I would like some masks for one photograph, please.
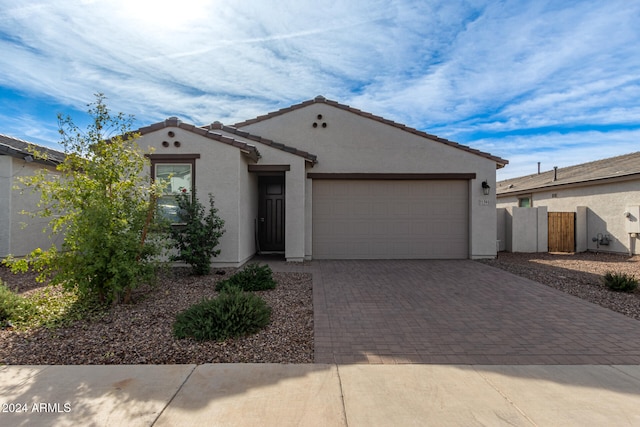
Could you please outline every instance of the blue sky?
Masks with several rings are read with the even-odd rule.
[[[0,133],[55,147],[58,139],[56,114],[70,115],[80,125],[86,120],[85,111],[97,92],[105,93],[110,110],[135,115],[137,128],[174,116],[199,126],[218,120],[228,125],[322,95],[343,103],[510,160],[509,166],[498,171],[498,180],[537,172],[538,161],[543,171],[640,150],[640,0],[578,1],[467,1],[343,0],[312,1],[118,0],[0,1]]]

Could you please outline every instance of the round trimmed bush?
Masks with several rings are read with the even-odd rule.
[[[219,282],[216,286],[216,291],[224,292],[226,288],[233,287],[237,287],[248,292],[260,291],[274,289],[276,285],[271,268],[267,265],[260,265],[257,263],[251,263],[242,270],[236,273],[228,279]]]
[[[203,301],[185,310],[177,315],[173,328],[174,335],[178,338],[193,338],[199,341],[211,340],[222,341],[229,338],[249,335],[257,332],[269,324],[270,320],[271,309],[262,298],[256,295],[244,292],[236,287],[229,287],[216,298]]]

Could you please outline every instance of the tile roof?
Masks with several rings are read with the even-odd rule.
[[[606,180],[623,177],[632,178],[636,176],[640,180],[640,152],[633,153],[557,169],[557,172],[553,170],[531,175],[504,180],[497,183],[497,196],[538,190],[570,184],[595,184]]]
[[[317,156],[305,151],[280,143],[274,141],[260,136],[254,135],[231,126],[226,126],[219,122],[215,122],[207,126],[203,126],[203,128],[214,130],[218,129],[228,133],[232,133],[241,137],[247,139],[261,143],[283,151],[291,153],[302,157],[306,160],[314,164],[317,163]]]
[[[499,157],[469,147],[407,126],[361,110],[327,99],[322,96],[317,96],[316,98],[297,104],[235,124],[234,127],[238,128],[266,120],[302,108],[318,103],[326,104],[358,115],[367,118],[389,125],[410,133],[436,141],[489,159],[496,162],[496,167],[501,168],[508,164],[508,161]]]
[[[65,152],[60,151],[42,146],[20,139],[1,134],[0,135],[0,155],[10,155],[19,158],[24,158],[31,155],[28,148],[30,147],[35,147],[38,152],[47,155],[47,160],[39,159],[35,159],[33,160],[39,163],[57,165],[63,161],[65,157]]]
[[[198,134],[207,138],[221,142],[238,148],[255,161],[256,161],[260,158],[260,154],[255,146],[219,133],[213,131],[206,128],[184,123],[176,117],[171,117],[163,121],[138,129],[138,132],[143,135],[155,131],[170,127],[175,127],[189,131]]]

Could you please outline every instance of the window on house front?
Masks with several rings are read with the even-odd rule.
[[[162,195],[159,197],[157,202],[160,214],[173,223],[179,223],[178,212],[178,205],[176,199],[176,195],[183,192],[193,195],[196,179],[196,161],[200,158],[200,154],[150,154],[149,157],[151,161],[151,176],[154,180],[159,181],[165,184]]]
[[[531,207],[531,197],[521,197],[519,198],[518,199],[518,207]]]
[[[167,164],[157,163],[155,166],[155,179],[164,183],[163,194],[159,197],[157,202],[160,211],[162,215],[173,223],[179,222],[178,211],[178,204],[176,198],[177,194],[184,193],[192,194],[193,172],[193,164]]]

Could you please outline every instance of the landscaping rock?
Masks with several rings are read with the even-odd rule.
[[[640,279],[640,256],[629,257],[625,255],[604,253],[584,252],[586,253],[535,253],[531,254],[523,253],[500,253],[497,259],[487,260],[480,260],[484,263],[530,279],[615,311],[640,321],[640,292],[625,293],[613,292],[606,287],[603,281],[604,274],[610,272],[631,274]]]
[[[176,339],[171,332],[176,314],[203,299],[217,296],[215,285],[223,276],[216,274],[205,276],[189,276],[189,269],[175,269],[160,278],[156,287],[136,291],[134,304],[116,306],[100,316],[89,320],[77,321],[70,325],[53,330],[42,328],[29,331],[0,330],[0,364],[25,365],[128,364],[192,364],[215,363],[313,363],[313,316],[311,275],[304,273],[273,273],[278,284],[276,289],[258,293],[272,309],[271,322],[266,328],[251,336],[219,342],[200,342],[190,339]],[[6,268],[0,268],[0,277],[12,288],[23,294],[34,291],[42,284],[35,284],[33,275],[11,275]]]

